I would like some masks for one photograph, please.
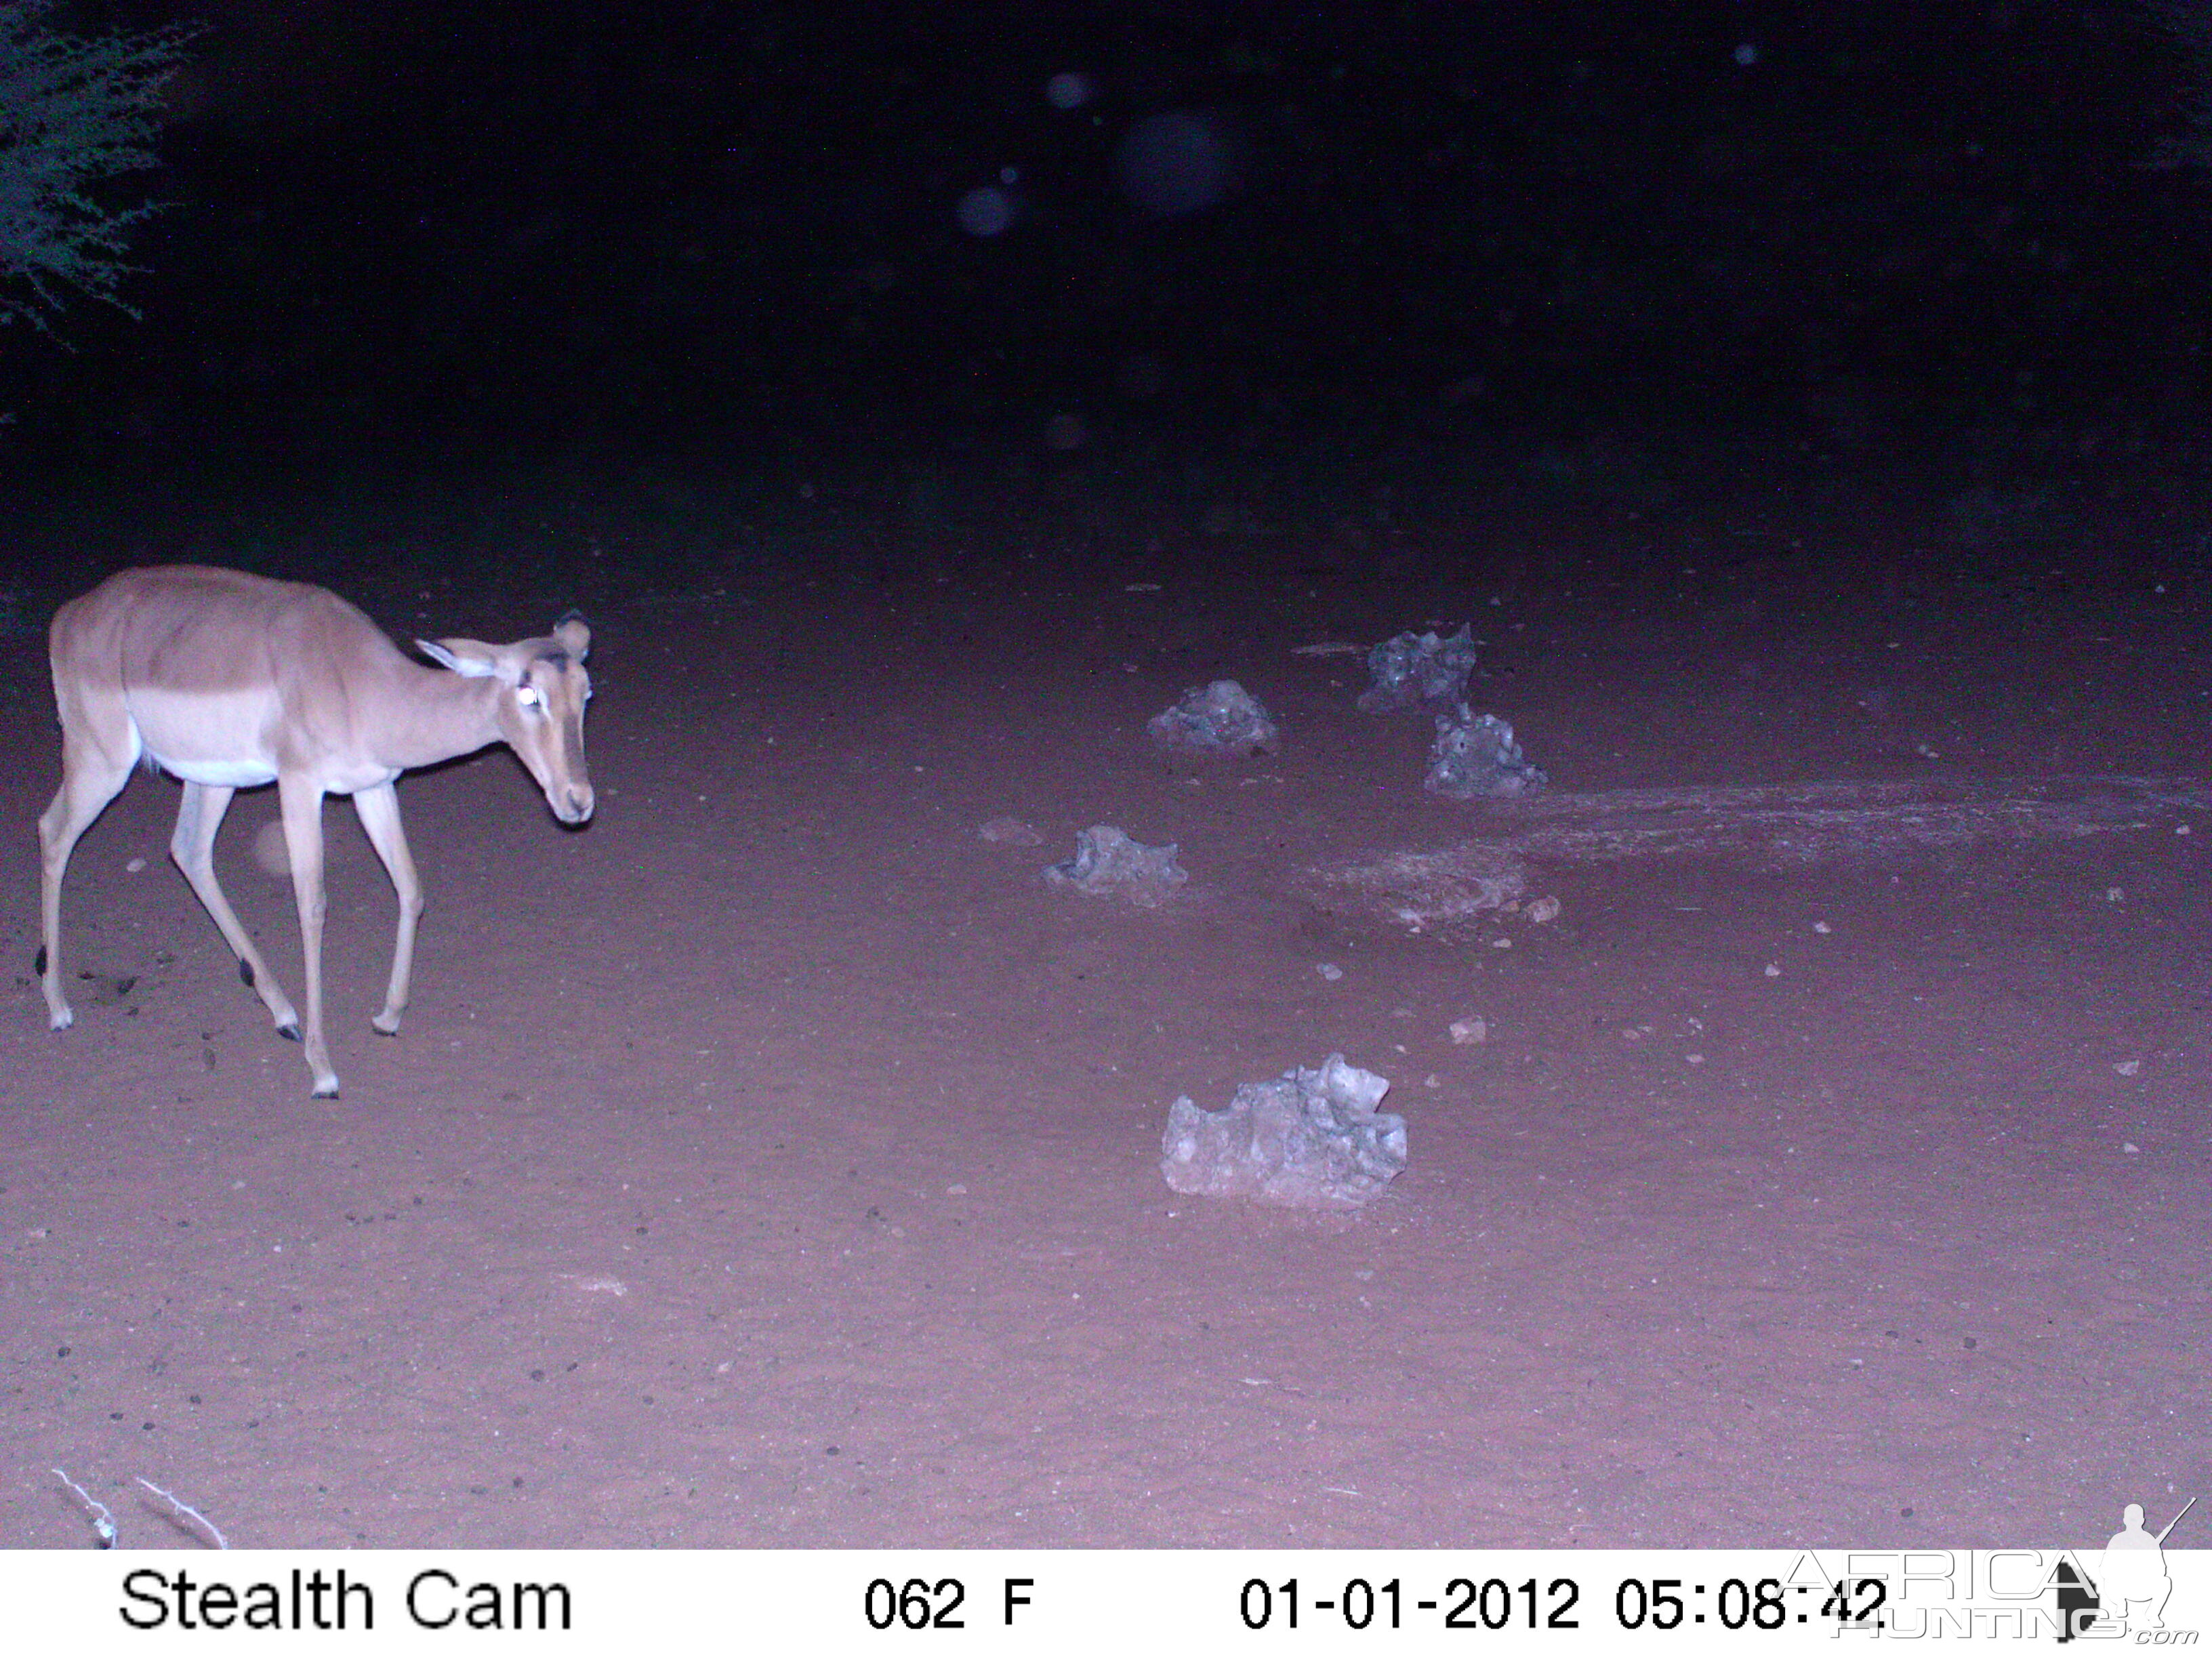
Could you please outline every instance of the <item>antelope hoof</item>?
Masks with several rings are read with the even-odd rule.
[[[372,1018],[373,1028],[379,1033],[389,1036],[395,1036],[398,1034],[401,1020],[398,1012],[380,1013]]]
[[[339,1081],[334,1075],[326,1079],[319,1079],[312,1092],[313,1097],[322,1099],[337,1099],[339,1095]]]
[[[285,1040],[295,1042],[303,1042],[302,1033],[296,1023],[287,1022],[277,1025],[276,1029],[278,1035]]]
[[[74,1019],[73,1011],[66,1006],[50,1011],[50,1030],[59,1030],[68,1029],[73,1024]]]

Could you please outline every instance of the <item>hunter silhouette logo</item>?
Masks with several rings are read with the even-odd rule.
[[[2122,1513],[2123,1529],[2110,1538],[2094,1580],[2083,1583],[2062,1567],[2057,1592],[2063,1627],[2058,1639],[2069,1642],[2101,1620],[2109,1620],[2118,1632],[2153,1632],[2165,1629],[2161,1615],[2172,1587],[2162,1553],[2163,1543],[2197,1501],[2192,1496],[2165,1528],[2154,1535],[2143,1528],[2144,1511],[2140,1504],[2128,1504]]]

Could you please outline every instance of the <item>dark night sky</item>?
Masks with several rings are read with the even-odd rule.
[[[1419,441],[1442,449],[1699,433],[1785,447],[1918,450],[1997,428],[2073,453],[2172,437],[2199,417],[2207,179],[2143,165],[2180,125],[2187,62],[2133,4],[1232,5],[570,3],[541,9],[216,3],[179,96],[157,191],[177,204],[142,245],[141,324],[72,312],[73,356],[18,334],[3,341],[17,465],[125,467],[181,451],[340,462],[349,449],[620,457],[732,442],[1041,447],[1054,415],[1079,416],[1091,453],[1138,457],[1168,432],[1231,444]],[[82,25],[155,23],[175,14],[140,5],[70,13]],[[1085,100],[1060,108],[1048,91],[1056,74],[1085,76]]]

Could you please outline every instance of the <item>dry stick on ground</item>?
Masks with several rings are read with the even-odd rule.
[[[137,1484],[161,1499],[167,1507],[166,1513],[173,1522],[219,1550],[228,1550],[228,1542],[220,1529],[203,1514],[169,1492],[141,1477],[137,1477]]]
[[[58,1468],[51,1471],[73,1492],[85,1509],[99,1541],[97,1547],[108,1550],[115,1547],[118,1540],[118,1528],[111,1512]]]

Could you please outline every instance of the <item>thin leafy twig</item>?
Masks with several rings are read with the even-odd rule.
[[[85,1508],[98,1540],[97,1547],[103,1549],[115,1548],[118,1540],[118,1528],[112,1512],[57,1467],[51,1471],[71,1491]]]
[[[142,1477],[136,1477],[137,1483],[163,1502],[171,1520],[195,1534],[218,1550],[228,1550],[228,1542],[220,1529],[200,1511]]]

